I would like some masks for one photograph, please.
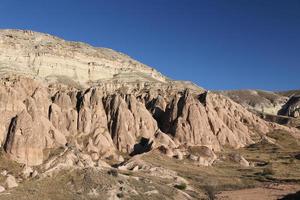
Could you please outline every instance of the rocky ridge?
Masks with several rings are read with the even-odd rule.
[[[161,167],[149,166],[142,158],[141,154],[149,152],[155,152],[178,160],[189,159],[196,165],[211,166],[218,160],[217,154],[226,147],[237,149],[264,140],[266,134],[278,129],[286,131],[295,137],[299,137],[299,130],[267,122],[250,112],[243,106],[220,94],[209,92],[189,82],[170,80],[155,70],[134,60],[123,54],[108,49],[92,47],[86,44],[65,41],[59,38],[45,34],[30,31],[12,30],[1,30],[0,35],[0,109],[1,113],[0,122],[0,144],[7,157],[24,165],[24,177],[45,177],[50,176],[62,170],[92,168],[111,168],[110,162],[116,163],[115,168],[122,170],[145,170],[145,173],[155,174],[159,176],[170,173],[171,178],[178,179],[177,175]],[[233,155],[233,161],[249,168],[249,162],[243,157],[239,155]],[[39,172],[29,167],[39,167]]]
[[[279,114],[289,116],[296,118],[300,118],[300,95],[292,95],[289,99],[285,105],[284,104],[281,110],[279,110]]]
[[[232,90],[228,91],[220,91],[218,92],[226,96],[227,96],[236,102],[242,105],[248,109],[250,110],[254,110],[260,112],[275,115],[279,114],[278,113],[282,108],[282,106],[286,104],[289,98],[280,94],[275,93],[275,92],[259,90]]]
[[[167,78],[155,70],[121,53],[105,48],[96,48],[84,43],[66,41],[54,36],[31,31],[15,30],[0,30],[0,58],[1,72],[4,73],[10,72],[28,75],[50,81],[53,80],[60,80],[73,82],[81,84],[85,84],[102,80],[112,79],[125,81],[148,80],[152,80],[156,82],[166,82]]]
[[[61,146],[67,147],[73,146],[78,150],[88,153],[94,160],[111,156],[116,157],[117,152],[134,153],[143,152],[161,144],[171,152],[183,145],[188,146],[194,145],[206,146],[215,151],[220,151],[223,145],[227,145],[237,148],[253,143],[252,136],[258,133],[265,134],[272,128],[269,124],[248,112],[244,108],[221,95],[207,93],[202,89],[188,82],[172,81],[168,79],[155,70],[133,60],[127,56],[108,49],[92,47],[86,44],[66,41],[50,35],[30,31],[12,30],[1,30],[0,35],[1,52],[0,63],[2,73],[1,84],[1,110],[3,114],[1,118],[1,142],[4,149],[11,157],[19,162],[29,165],[41,165],[45,159],[43,151]]]
[[[20,76],[7,78],[1,80],[1,131],[1,143],[5,151],[16,161],[29,165],[41,165],[46,158],[44,154],[45,149],[54,149],[60,147],[73,148],[88,155],[95,161],[102,158],[113,158],[118,159],[119,152],[128,153],[137,153],[164,146],[170,153],[170,157],[177,156],[187,146],[205,146],[215,151],[220,151],[223,145],[228,145],[234,148],[239,148],[254,142],[252,136],[266,133],[275,128],[289,129],[285,127],[268,123],[248,111],[240,105],[221,95],[208,93],[196,94],[186,90],[181,91],[175,90],[160,91],[143,89],[139,90],[135,88],[124,93],[119,90],[108,92],[97,86],[82,90],[60,84],[48,86],[41,82]],[[205,102],[201,99],[201,95],[206,95]],[[138,150],[139,144],[142,150]],[[289,131],[297,131],[293,129]]]
[[[229,97],[234,101],[242,105],[250,111],[259,116],[265,120],[292,127],[296,127],[299,128],[300,122],[300,115],[299,104],[300,100],[299,95],[299,91],[297,90],[284,91],[280,92],[275,92],[259,90],[234,90],[230,91],[216,91],[216,93],[219,93]]]
[[[178,172],[178,168],[189,168],[200,174],[201,166],[216,166],[223,162],[230,162],[242,168],[254,167],[260,160],[252,161],[237,152],[239,148],[268,144],[277,145],[277,140],[269,137],[275,129],[300,139],[299,130],[268,122],[255,115],[242,105],[219,93],[209,92],[189,82],[170,80],[155,70],[125,55],[106,48],[96,48],[79,42],[69,42],[47,34],[18,30],[0,30],[0,129],[1,159],[17,162],[21,170],[10,169],[4,161],[0,168],[0,191],[4,192],[35,183],[26,180],[41,180],[37,182],[59,181],[62,176],[65,182],[58,187],[66,187],[65,194],[71,190],[72,198],[81,193],[83,199],[93,199],[103,195],[108,199],[120,199],[127,195],[129,199],[134,196],[162,198],[161,192],[166,192],[165,199],[198,199],[201,194],[193,185],[203,179],[190,179],[192,171],[188,170],[188,176]],[[290,102],[292,106],[286,111],[293,114],[298,108],[296,102]],[[281,103],[282,99],[276,97],[274,103],[269,95],[267,105]],[[66,174],[74,176],[76,180],[66,178]],[[228,147],[232,153],[227,155]],[[141,183],[144,188],[140,188]]]

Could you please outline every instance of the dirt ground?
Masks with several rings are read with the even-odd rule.
[[[217,195],[217,199],[220,200],[271,200],[284,199],[282,200],[300,199],[300,183],[299,185],[291,184],[271,184],[263,187],[247,189],[238,190],[234,191],[225,191],[221,192]]]

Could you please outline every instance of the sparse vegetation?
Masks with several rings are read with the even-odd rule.
[[[180,190],[184,190],[188,187],[187,186],[185,183],[181,183],[179,184],[175,184],[174,187]]]
[[[215,186],[209,185],[208,185],[204,187],[204,189],[207,195],[209,200],[215,200],[216,198],[217,191],[216,190]]]
[[[131,171],[122,171],[121,173],[124,175],[128,176],[132,176],[133,174],[133,172]]]
[[[122,193],[118,193],[117,196],[119,198],[123,198],[124,196],[124,194]]]
[[[6,171],[11,174],[13,174],[18,175],[15,177],[18,177],[19,172],[22,170],[23,164],[20,164],[8,158],[6,154],[2,151],[4,150],[0,150],[0,173],[5,170]],[[0,182],[4,182],[5,178],[5,177],[0,175]]]
[[[158,176],[155,177],[148,173],[141,171],[134,172],[130,171],[119,171],[116,169],[111,169],[107,171],[96,171],[89,169],[61,172],[53,177],[47,177],[39,181],[30,180],[23,183],[9,196],[1,196],[1,199],[25,199],[21,196],[26,192],[33,200],[37,195],[41,198],[49,196],[53,199],[90,199],[87,195],[92,189],[96,189],[98,193],[105,191],[113,185],[129,185],[141,193],[143,193],[154,190],[153,187],[161,194],[168,196],[173,195],[175,188],[186,192],[194,198],[215,199],[218,193],[225,190],[236,190],[246,188],[258,187],[271,182],[279,182],[300,183],[300,161],[294,157],[300,153],[300,147],[297,140],[285,133],[279,131],[268,134],[269,137],[276,138],[276,144],[259,143],[237,150],[226,147],[217,155],[224,158],[212,167],[197,166],[191,160],[178,160],[170,158],[156,152],[149,152],[142,157],[144,161],[154,166],[162,166],[167,169],[177,172],[178,176],[182,177],[188,181],[189,188],[185,183],[179,183],[170,188],[171,180]],[[244,168],[233,162],[229,159],[229,155],[234,152],[237,152],[243,155],[249,161],[254,163],[254,167]],[[2,169],[9,169],[8,171],[16,172],[21,170],[18,164],[7,159],[2,154]],[[116,191],[115,195],[121,198],[125,198],[138,199],[138,196],[130,195],[123,191]],[[190,187],[197,192],[190,192]],[[126,180],[125,178],[119,174],[127,175]],[[289,170],[286,170],[288,166]]]
[[[299,141],[283,131],[275,131],[264,136],[268,130],[273,130],[273,126],[254,116],[242,107],[221,95],[214,94],[190,82],[170,80],[151,68],[112,50],[100,48],[93,48],[85,44],[68,42],[48,35],[26,31],[12,30],[5,30],[1,35],[5,46],[3,72],[1,81],[3,114],[0,126],[3,133],[4,151],[0,153],[0,199],[18,200],[39,199],[74,199],[78,200],[101,199],[208,199],[213,200],[217,198],[218,192],[256,187],[261,189],[270,183],[300,183]],[[299,125],[298,121],[292,121],[287,117],[267,116],[265,108],[277,109],[286,98],[272,92],[248,90],[228,93],[236,102],[245,102],[246,107],[257,111],[263,119]],[[27,53],[34,49],[34,54],[44,57],[38,62],[27,62]],[[248,147],[240,148],[251,139],[256,142]],[[299,115],[295,109],[290,116],[296,117]],[[278,126],[280,130],[289,130]],[[25,164],[19,164],[11,160],[17,161]],[[16,187],[10,187],[10,182]],[[39,72],[42,65],[43,71]]]
[[[108,171],[108,174],[112,176],[117,177],[118,175],[118,171],[116,169],[112,169]]]
[[[266,167],[268,168],[264,168],[262,174],[266,176],[270,175],[274,175],[275,173],[275,171],[271,168],[273,167]]]
[[[288,133],[280,131],[274,131],[276,132],[269,133],[268,136],[277,140],[275,145],[268,143],[259,143],[251,145],[247,147],[236,150],[227,147],[217,156],[225,158],[218,162],[212,167],[208,167],[196,166],[189,160],[180,161],[168,158],[164,156],[151,153],[144,157],[148,162],[157,165],[164,166],[169,169],[177,171],[179,175],[185,178],[189,181],[189,185],[197,189],[202,190],[209,195],[215,194],[219,191],[258,187],[271,182],[269,181],[279,182],[300,183],[300,161],[296,159],[290,162],[291,158],[299,153],[300,149],[299,141],[288,134]],[[249,168],[243,168],[237,164],[229,160],[229,155],[234,152],[237,152],[243,155],[249,162],[254,163],[254,166]],[[214,188],[210,188],[206,185],[213,182]],[[289,170],[285,170],[288,165]]]

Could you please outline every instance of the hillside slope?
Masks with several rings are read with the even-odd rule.
[[[31,31],[11,30],[1,30],[0,35],[0,112],[0,140],[2,151],[3,166],[0,178],[0,184],[13,192],[13,188],[19,184],[27,190],[26,186],[61,182],[66,188],[56,195],[66,195],[71,199],[77,198],[82,199],[98,197],[105,191],[106,199],[121,199],[123,194],[138,195],[134,198],[144,198],[157,199],[157,193],[165,193],[159,197],[167,199],[196,199],[203,194],[203,185],[199,185],[195,179],[190,180],[194,185],[189,187],[188,173],[177,167],[188,162],[192,174],[200,172],[198,168],[214,166],[221,162],[235,163],[244,167],[258,167],[260,161],[248,161],[238,153],[242,149],[264,142],[275,144],[273,134],[279,132],[289,138],[294,138],[298,141],[300,134],[298,129],[290,128],[265,121],[249,111],[241,105],[222,95],[209,92],[189,82],[170,80],[153,69],[113,50],[92,47],[85,44],[65,41],[56,37]],[[136,180],[145,181],[145,188],[138,188]],[[136,172],[137,178],[128,180],[128,176]],[[225,163],[220,170],[230,170]],[[238,179],[244,181],[242,174],[238,172]],[[15,190],[18,199],[21,195],[19,190]],[[223,174],[212,169],[212,173]],[[298,170],[294,173],[298,181]],[[151,187],[157,190],[151,193]],[[67,176],[60,176],[64,171]],[[146,188],[146,181],[151,186]],[[284,148],[283,155],[288,154]],[[294,164],[299,165],[296,158]],[[98,173],[93,178],[92,173]],[[230,181],[226,177],[226,184]],[[162,165],[156,164],[162,161]],[[105,178],[107,182],[100,180]],[[122,171],[123,175],[118,176]]]

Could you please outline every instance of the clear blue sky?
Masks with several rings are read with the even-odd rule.
[[[243,89],[251,88],[273,90],[282,90],[300,88],[300,0],[176,0],[24,0],[0,0],[0,28],[7,28],[28,29],[53,34],[68,40],[82,41],[97,46],[111,48],[125,53],[136,59],[157,69],[170,78],[184,80],[190,80],[201,86],[210,89]]]

